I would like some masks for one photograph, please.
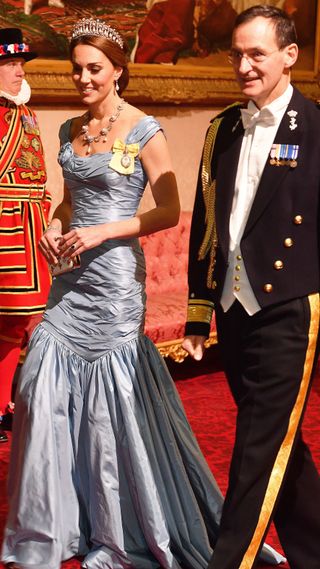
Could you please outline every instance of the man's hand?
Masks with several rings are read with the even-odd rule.
[[[207,337],[198,335],[185,336],[182,346],[188,353],[192,358],[198,361],[202,359],[205,350],[204,343]]]

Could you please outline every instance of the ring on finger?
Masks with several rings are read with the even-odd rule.
[[[71,250],[75,250],[76,249],[76,245],[74,244],[73,243],[70,247]]]

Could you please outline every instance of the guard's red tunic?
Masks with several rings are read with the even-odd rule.
[[[38,250],[38,242],[46,226],[47,222],[51,198],[46,191],[45,184],[47,179],[42,146],[36,114],[24,104],[18,106],[0,97],[0,315],[28,315],[42,313],[45,307],[51,280],[46,260]]]

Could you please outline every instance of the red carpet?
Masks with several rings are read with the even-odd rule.
[[[218,359],[215,348],[211,348],[204,361],[198,365],[187,360],[182,364],[169,364],[170,370],[174,378],[191,424],[201,447],[222,491],[226,489],[228,469],[234,434],[235,416],[235,407],[231,397],[223,374],[219,369]],[[320,395],[320,377],[317,377],[313,388],[304,422],[304,436],[310,447],[317,465],[320,470],[320,421],[319,417]],[[0,493],[1,497],[0,510],[0,535],[2,535],[6,512],[5,490],[7,469],[9,457],[9,444],[1,444],[0,449]],[[275,531],[271,528],[268,539],[269,544],[277,548],[281,551]],[[72,560],[62,564],[62,569],[79,569],[80,561]],[[271,569],[271,566],[259,564],[259,569]],[[283,564],[280,569],[289,569],[289,564]],[[200,371],[202,375],[195,375]]]

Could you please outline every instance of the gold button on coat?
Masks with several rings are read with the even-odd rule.
[[[293,240],[290,238],[286,238],[284,241],[284,246],[287,247],[287,248],[292,247],[293,243]]]
[[[280,270],[283,269],[284,264],[283,263],[281,260],[278,260],[274,262],[274,267],[276,270]]]
[[[234,290],[237,292],[241,291],[240,290],[240,285],[239,287],[238,285],[234,287]]]
[[[296,215],[294,218],[294,224],[298,225],[302,224],[303,220],[303,217],[300,215]]]
[[[269,293],[271,293],[273,290],[273,285],[269,283],[267,284],[265,284],[263,288],[264,292]]]

